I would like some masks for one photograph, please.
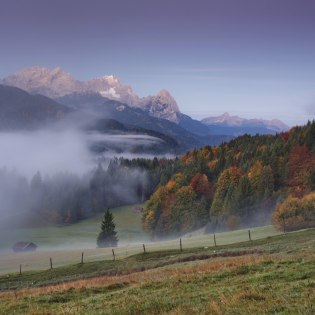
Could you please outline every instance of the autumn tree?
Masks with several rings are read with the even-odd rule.
[[[306,193],[309,191],[309,180],[311,172],[315,169],[315,156],[309,150],[306,145],[302,146],[296,145],[292,149],[289,155],[288,165],[289,179],[288,183],[290,184],[292,194],[298,197],[302,197]]]
[[[172,221],[175,233],[183,233],[191,231],[200,227],[206,224],[208,217],[208,215],[205,202],[199,199],[197,195],[191,186],[184,186],[177,191],[175,195],[175,201],[171,208],[172,216]]]
[[[168,187],[171,185],[166,185],[158,188],[155,193],[153,193],[146,206],[142,218],[143,226],[146,231],[150,232],[152,236],[159,235],[172,231],[171,218],[171,206],[173,205],[175,197],[172,191],[172,187]]]
[[[232,210],[233,206],[232,201],[236,193],[236,188],[239,182],[242,175],[241,171],[235,167],[230,167],[222,172],[217,182],[212,204],[210,211],[210,218],[219,216],[223,214]]]
[[[242,215],[249,215],[249,212],[253,205],[254,201],[253,194],[253,190],[250,182],[247,175],[245,173],[240,179],[235,195],[235,206],[238,210],[238,213]]]
[[[294,230],[310,227],[315,227],[315,192],[307,195],[301,199],[294,197],[290,196],[284,200],[281,204],[278,205],[272,217],[274,225],[278,228],[285,231]]]
[[[190,185],[199,197],[202,197],[206,199],[206,200],[210,200],[211,198],[211,186],[209,181],[206,175],[198,172],[198,173],[195,174],[191,180]]]

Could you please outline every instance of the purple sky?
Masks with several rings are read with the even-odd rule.
[[[195,118],[221,114],[225,111],[245,117],[270,118],[276,117],[291,125],[304,123],[315,116],[315,0],[309,0],[174,0],[53,0],[1,0],[0,16],[1,61],[0,77],[4,77],[25,67],[39,65],[51,68],[59,65],[79,79],[86,79],[107,74],[115,74],[125,83],[131,85],[139,96],[155,94],[162,88],[168,89],[176,99],[181,110]]]

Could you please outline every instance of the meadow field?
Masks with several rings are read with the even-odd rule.
[[[53,267],[58,267],[81,262],[83,252],[83,258],[84,262],[89,262],[109,260],[114,260],[112,248],[88,248],[84,248],[83,244],[81,249],[79,247],[72,249],[68,248],[48,247],[40,249],[35,252],[24,252],[20,253],[10,252],[5,252],[0,255],[0,274],[15,272],[21,267],[22,271],[39,270],[44,270],[50,267],[50,257],[52,260]],[[164,250],[180,250],[180,242],[182,245],[182,249],[201,248],[205,248],[249,241],[248,229],[228,232],[218,233],[215,234],[215,240],[213,234],[199,234],[191,236],[190,233],[180,238],[162,241],[151,241],[146,237],[132,243],[125,242],[114,249],[115,260],[123,259],[131,255],[145,252],[154,252]],[[271,226],[259,227],[250,229],[251,239],[256,240],[280,234]]]
[[[12,230],[0,230],[0,250],[0,274],[17,271],[21,267],[23,271],[26,271],[50,268],[50,258],[52,258],[53,266],[57,267],[80,262],[82,257],[83,252],[85,262],[89,262],[113,259],[112,248],[100,249],[96,247],[96,238],[100,229],[100,223],[102,219],[102,213],[90,219],[84,220],[75,224],[57,227],[53,226],[40,228],[36,228]],[[142,228],[141,218],[142,214],[133,210],[136,207],[142,207],[142,205],[133,205],[112,209],[113,213],[119,240],[119,245],[115,250],[115,259],[121,259],[131,255],[143,252],[143,243],[147,251],[170,250],[179,248],[179,238],[161,241],[151,241],[149,235],[144,232]],[[208,247],[214,245],[214,238],[213,234],[205,234],[202,230],[197,233],[188,233],[182,237],[182,248]],[[224,245],[245,241],[249,240],[248,229],[215,234],[217,245]],[[14,253],[10,247],[16,242],[21,241],[31,241],[39,246],[36,252]],[[279,234],[280,232],[274,229],[273,226],[251,228],[251,239],[258,239]]]
[[[222,245],[206,247],[151,251],[122,258],[115,261],[107,260],[75,264],[47,270],[0,275],[0,314],[304,314],[315,314],[315,230],[311,229],[227,245]]]
[[[135,212],[133,206],[112,209],[120,242],[118,247],[114,249],[115,261],[113,255],[112,248],[97,249],[95,243],[102,215],[69,226],[19,230],[18,238],[32,240],[39,245],[38,252],[16,253],[4,249],[0,255],[0,314],[304,314],[315,314],[315,229],[283,234],[272,226],[258,227],[214,234],[205,234],[203,230],[184,235],[180,238],[153,242],[141,229],[141,213]],[[49,267],[52,258],[53,268]],[[6,246],[4,240],[2,249]]]
[[[92,218],[84,220],[77,223],[60,226],[48,226],[37,228],[0,229],[0,251],[11,251],[11,248],[16,241],[31,241],[35,243],[39,246],[39,250],[55,249],[96,248],[96,239],[99,232],[103,214],[100,213]],[[134,211],[135,206],[141,207],[144,205],[131,205],[122,207],[111,209],[113,213],[117,231],[119,235],[120,243],[126,244],[142,240],[147,240],[148,236],[142,231],[141,218],[142,214]]]

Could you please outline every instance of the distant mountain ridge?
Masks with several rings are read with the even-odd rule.
[[[133,108],[116,100],[113,100],[102,97],[99,93],[85,93],[83,94],[77,93],[66,95],[57,99],[58,102],[74,109],[90,113],[95,114],[99,117],[106,117],[106,119],[113,119],[127,126],[135,126],[167,135],[177,141],[179,150],[184,151],[195,147],[199,147],[203,145],[215,145],[231,139],[231,136],[213,135],[209,135],[208,128],[204,125],[197,121],[195,128],[196,130],[200,125],[204,130],[204,134],[190,131],[180,124],[191,124],[191,129],[194,129],[195,121],[189,117],[181,113],[182,121],[179,125],[173,122],[165,119],[151,116],[148,112],[140,108]]]
[[[90,130],[108,134],[116,134],[145,135],[161,139],[158,144],[150,149],[151,154],[167,153],[176,154],[180,154],[194,148],[209,144],[219,144],[223,141],[230,140],[230,137],[212,136],[202,137],[188,131],[177,124],[167,120],[150,116],[147,112],[139,108],[133,108],[118,101],[108,99],[103,97],[99,93],[70,94],[58,99],[58,102],[42,95],[33,95],[19,88],[4,85],[0,85],[0,132],[14,131],[37,130],[55,123],[62,123],[58,126],[72,126],[86,131]],[[97,143],[97,151],[101,151],[108,148],[108,144]],[[142,147],[140,143],[135,150],[148,153],[148,147]]]
[[[220,116],[206,118],[201,121],[196,120],[182,113],[176,101],[168,91],[163,89],[156,95],[152,96],[140,97],[135,94],[131,86],[125,85],[115,75],[108,75],[84,81],[77,80],[72,75],[68,73],[60,67],[50,70],[43,67],[35,66],[23,70],[0,80],[0,84],[3,84],[20,88],[32,94],[42,94],[70,107],[82,107],[82,100],[85,100],[84,110],[88,110],[88,107],[102,111],[102,107],[107,106],[109,100],[129,106],[130,109],[138,109],[143,111],[149,115],[149,116],[169,121],[176,124],[189,132],[202,137],[227,135],[228,136],[238,136],[246,133],[251,134],[274,134],[290,128],[282,122],[278,120],[247,119],[236,116],[232,116],[226,113]]]
[[[235,136],[241,135],[246,133],[251,134],[267,134],[269,133],[274,134],[279,132],[284,131],[289,129],[289,127],[281,121],[277,119],[270,120],[258,119],[248,119],[242,118],[238,116],[232,116],[228,113],[226,111],[223,115],[205,118],[200,121],[207,126],[212,134],[229,134]]]
[[[41,94],[54,99],[62,97],[69,94],[77,93],[81,94],[88,93],[98,93],[105,98],[119,101],[131,107],[140,108],[148,112],[151,116],[166,119],[176,123],[180,122],[180,111],[175,100],[167,90],[161,90],[156,96],[149,96],[141,98],[133,92],[133,89],[128,85],[123,85],[121,81],[114,75],[110,75],[83,81],[76,80],[72,75],[68,73],[60,67],[50,70],[44,67],[34,66],[23,70],[5,78],[0,83],[20,88],[34,94]]]
[[[18,88],[9,86],[0,85],[0,130],[3,131],[26,129],[35,129],[49,123],[58,121],[71,112],[71,109],[65,106],[60,104],[49,98],[41,95],[32,95]]]

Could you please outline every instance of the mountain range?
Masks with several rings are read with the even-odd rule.
[[[76,111],[102,119],[119,122],[109,126],[123,124],[122,130],[140,130],[149,134],[153,132],[173,139],[178,145],[180,151],[186,150],[208,144],[212,145],[219,144],[241,134],[274,134],[289,128],[279,120],[244,119],[237,116],[231,116],[227,113],[217,117],[209,117],[199,121],[192,118],[182,113],[176,101],[169,92],[165,89],[153,96],[140,97],[135,94],[131,86],[125,85],[114,75],[109,75],[84,81],[77,80],[70,74],[58,67],[52,70],[37,66],[24,69],[1,80],[0,99],[1,103],[0,116],[0,122],[8,119],[13,127],[14,114],[19,122],[17,125],[21,125],[23,118],[27,121],[26,125],[35,125],[36,120],[53,120],[72,111]],[[24,114],[27,107],[29,114]],[[6,127],[4,122],[1,129]],[[42,114],[36,114],[37,110]],[[13,87],[18,88],[12,91]],[[11,99],[7,94],[11,94]]]
[[[222,115],[218,116],[206,118],[200,121],[207,126],[212,134],[227,134],[235,136],[238,136],[246,133],[251,134],[275,134],[290,128],[281,121],[277,119],[270,120],[256,119],[248,119],[242,118],[238,116],[232,116],[227,112]]]
[[[152,116],[169,120],[178,123],[180,118],[177,116],[180,112],[176,102],[167,90],[161,90],[156,96],[149,96],[141,98],[134,93],[131,86],[123,85],[119,79],[113,75],[109,75],[85,81],[76,80],[76,79],[60,67],[50,70],[46,68],[36,66],[28,68],[9,76],[2,80],[2,84],[18,87],[31,93],[44,95],[53,99],[59,98],[69,94],[77,93],[82,94],[97,93],[105,98],[115,100],[125,104],[131,107],[140,108],[145,110]]]

